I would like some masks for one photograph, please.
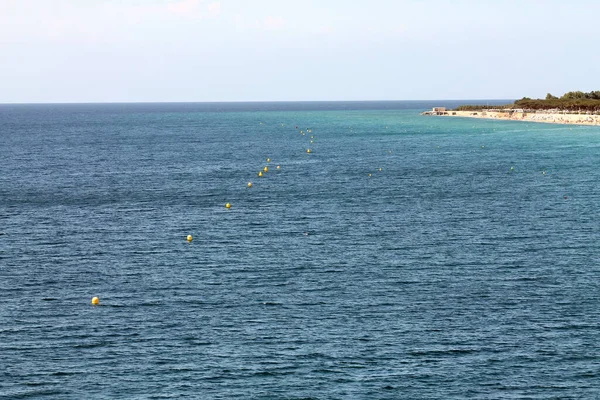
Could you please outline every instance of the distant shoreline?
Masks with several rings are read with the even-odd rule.
[[[600,126],[600,90],[587,92],[579,91],[568,92],[559,97],[547,93],[545,99],[533,99],[525,97],[503,106],[477,105],[463,104],[453,110],[446,107],[433,107],[431,111],[422,112],[422,115],[451,116],[475,118],[509,120],[561,124],[586,125]]]
[[[436,110],[432,111],[427,111],[422,113],[422,115],[448,116],[499,120],[505,120],[522,121],[546,123],[559,124],[586,125],[596,126],[600,125],[600,115],[580,113],[536,111],[531,112],[519,110],[478,110],[469,111]]]

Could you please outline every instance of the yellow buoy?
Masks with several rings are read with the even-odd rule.
[[[193,238],[193,236],[191,235],[187,235],[187,240],[188,242],[192,242]]]
[[[305,152],[310,153],[313,151],[311,149],[306,149],[308,150]]]
[[[231,207],[231,204],[230,203],[226,203],[225,207],[228,209],[232,208]]]
[[[370,177],[373,175],[370,173],[367,175]]]
[[[92,298],[91,303],[93,305],[99,305],[99,297],[96,296]]]
[[[264,176],[263,175],[262,171],[259,171],[258,176],[260,177]]]
[[[253,186],[252,182],[248,182],[247,186],[250,188]]]
[[[276,169],[280,169],[280,165],[277,165]]]
[[[266,165],[263,170],[264,172],[268,172],[268,168]]]
[[[272,160],[269,158],[267,158],[266,161],[269,162]]]

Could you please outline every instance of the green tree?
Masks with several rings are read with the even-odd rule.
[[[592,99],[596,100],[600,100],[600,91],[591,91],[589,94],[589,98]]]
[[[587,94],[581,91],[571,91],[573,92],[568,92],[564,94],[561,98],[561,99],[570,100],[581,99],[585,99]]]

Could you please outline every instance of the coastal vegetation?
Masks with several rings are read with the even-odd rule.
[[[581,91],[572,91],[564,94],[560,97],[555,96],[550,93],[546,95],[545,99],[532,99],[527,97],[517,100],[512,104],[498,106],[480,105],[462,105],[455,109],[455,111],[469,111],[492,110],[521,110],[526,112],[545,111],[555,111],[573,113],[591,113],[595,114],[600,113],[600,91],[583,92]]]

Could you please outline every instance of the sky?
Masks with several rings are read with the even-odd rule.
[[[548,92],[557,95],[574,90],[600,90],[600,23],[600,1],[594,0],[293,0],[0,0],[0,103],[125,102],[294,101],[483,99],[543,98]]]

